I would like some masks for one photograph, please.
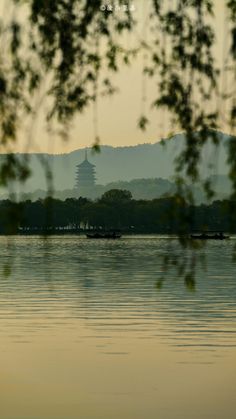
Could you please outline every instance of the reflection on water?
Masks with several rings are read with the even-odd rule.
[[[162,256],[173,251],[184,257],[177,241],[155,237],[123,238],[119,241],[88,240],[75,237],[54,237],[47,240],[31,237],[12,238],[0,238],[0,260],[3,271],[11,264],[13,270],[7,275],[2,274],[0,285],[0,417],[13,419],[24,418],[72,418],[125,418],[129,419],[144,418],[176,419],[183,418],[234,418],[236,405],[234,394],[236,379],[235,357],[236,353],[236,290],[235,265],[232,261],[232,241],[209,243],[205,248],[207,271],[199,266],[196,273],[196,292],[189,292],[181,279],[176,276],[175,270],[169,268],[161,290],[155,285],[163,275]]]

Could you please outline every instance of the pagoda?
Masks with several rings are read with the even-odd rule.
[[[85,157],[84,161],[76,166],[77,170],[76,171],[76,188],[79,189],[85,190],[94,186],[95,184],[95,165],[91,164],[88,160],[87,155],[87,149],[85,152]]]

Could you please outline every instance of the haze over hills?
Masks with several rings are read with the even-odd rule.
[[[88,157],[89,161],[96,165],[96,170],[97,184],[103,185],[114,182],[123,181],[129,181],[135,179],[162,178],[170,180],[174,174],[174,160],[181,150],[184,143],[184,134],[179,134],[169,139],[164,141],[164,146],[159,142],[152,144],[147,144],[125,147],[121,147],[101,146],[101,153],[94,153],[89,150]],[[67,189],[73,189],[75,185],[75,177],[76,165],[84,161],[85,149],[80,149],[67,154],[56,155],[42,154],[44,155],[31,154],[30,166],[31,166],[32,175],[29,180],[25,183],[23,188],[24,192],[32,192],[38,189],[45,190],[47,186],[44,167],[42,165],[39,158],[43,156],[47,161],[53,173],[54,189],[60,191]],[[220,145],[218,149],[210,142],[207,143],[202,153],[201,172],[206,175],[208,173],[206,168],[209,163],[217,165],[211,174],[225,175],[228,171],[227,162],[226,148],[229,136],[219,132]]]

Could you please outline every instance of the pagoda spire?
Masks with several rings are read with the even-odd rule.
[[[95,185],[95,178],[96,180],[95,173],[95,165],[91,164],[88,160],[87,151],[87,147],[85,150],[85,156],[84,161],[76,166],[76,183],[75,187],[83,191],[83,194],[87,190]]]

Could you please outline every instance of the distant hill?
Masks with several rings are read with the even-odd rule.
[[[75,189],[67,189],[60,191],[53,190],[53,197],[62,200],[69,198],[78,198],[81,196],[94,200],[101,197],[105,192],[114,189],[121,189],[129,190],[131,193],[133,198],[137,200],[150,200],[162,197],[166,197],[173,196],[176,191],[176,187],[175,183],[169,180],[160,178],[153,178],[149,179],[136,179],[129,181],[124,181],[112,182],[105,185],[96,185],[88,190],[84,193]],[[227,176],[221,175],[217,176],[213,176],[211,179],[216,193],[212,199],[212,201],[219,199],[221,200],[228,198],[230,191],[230,182]],[[47,190],[38,189],[33,192],[23,192],[19,194],[18,199],[22,201],[27,200],[35,201],[39,199],[45,199],[48,195]],[[191,187],[196,204],[207,203],[206,195],[202,187],[196,186]],[[1,195],[0,199],[7,199],[11,197],[8,190],[7,192]]]
[[[129,182],[122,181],[114,182],[110,183],[106,185],[97,185],[89,190],[86,194],[81,194],[84,196],[91,199],[96,199],[106,192],[112,189],[125,189],[130,191],[134,199],[143,199],[150,200],[164,196],[170,196],[174,194],[175,188],[175,184],[168,180],[159,178],[157,179],[136,179]],[[75,189],[68,189],[61,191],[54,191],[54,197],[62,200],[73,197],[78,198],[81,193]],[[47,194],[46,190],[41,190],[41,189],[33,192],[25,193],[21,194],[21,200],[27,200],[25,199],[36,200],[41,198],[45,198]],[[7,194],[5,198],[8,196]]]
[[[171,138],[164,140],[164,146],[159,142],[152,144],[147,144],[125,147],[121,147],[101,146],[101,152],[96,154],[89,150],[88,157],[91,162],[96,165],[96,169],[97,183],[101,185],[119,181],[126,182],[135,179],[161,178],[170,179],[174,174],[174,161],[176,157],[180,152],[184,143],[184,134],[178,134]],[[55,190],[60,191],[68,189],[73,189],[75,184],[75,175],[76,165],[83,161],[85,153],[85,149],[80,149],[70,153],[57,155],[43,154],[30,154],[30,161],[32,176],[26,183],[23,188],[25,192],[32,192],[38,189],[46,190],[46,186],[45,171],[40,161],[41,157],[45,159],[52,170]],[[222,175],[228,174],[227,163],[226,148],[229,136],[219,132],[220,145],[218,149],[209,141],[202,152],[202,164],[201,173],[207,174],[207,165],[212,164],[216,164],[216,169],[215,173]],[[23,158],[24,155],[17,155]]]

